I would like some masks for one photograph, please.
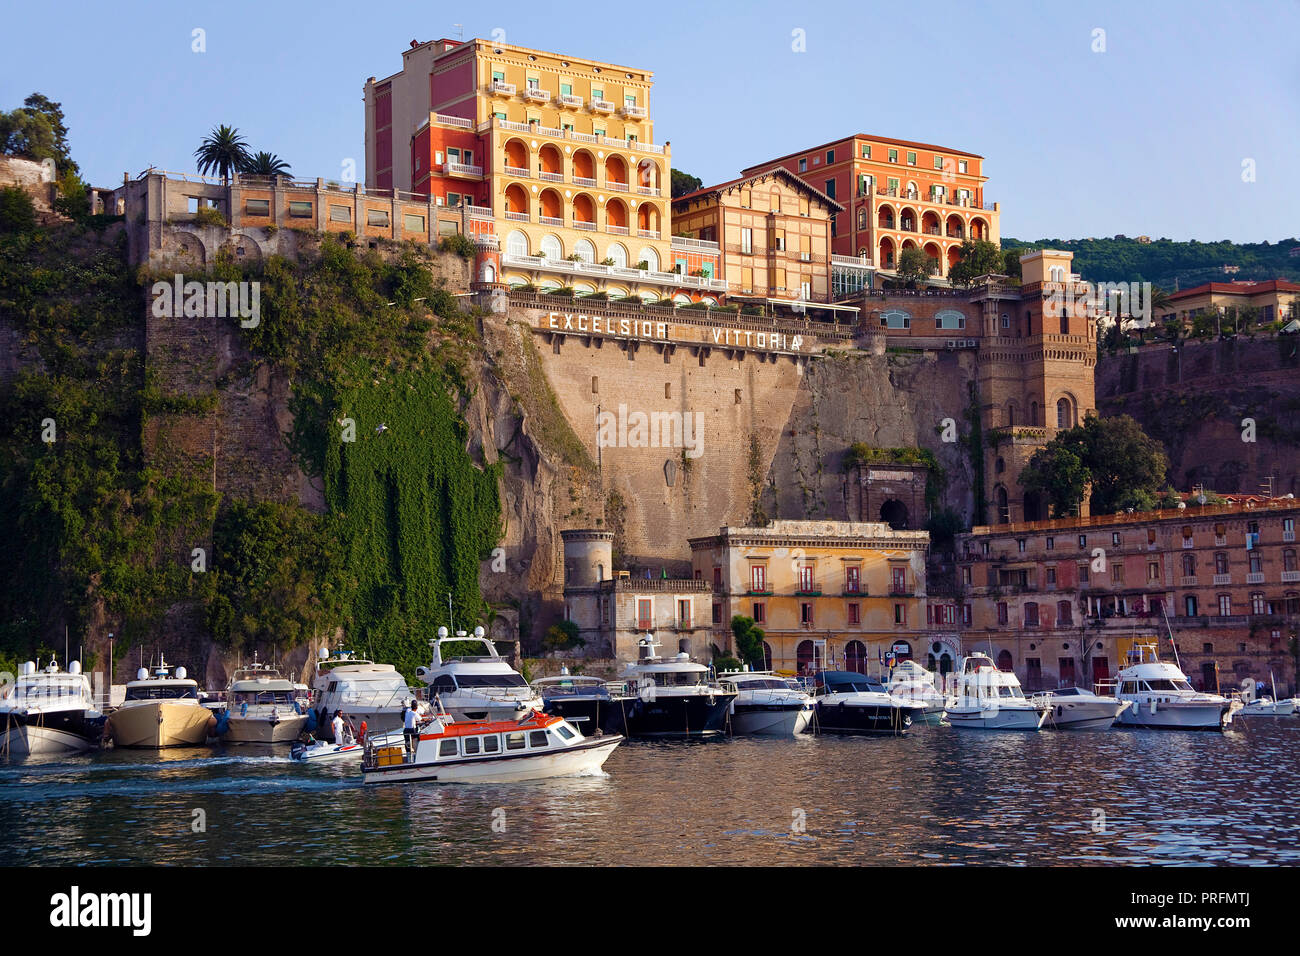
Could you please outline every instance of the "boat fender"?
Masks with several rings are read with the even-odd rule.
[[[1151,699],[1149,703],[1149,713],[1153,715],[1157,712],[1157,702],[1155,699]]]
[[[241,704],[241,717],[246,716],[247,712],[248,705],[246,701]]]

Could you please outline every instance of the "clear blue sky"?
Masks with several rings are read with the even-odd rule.
[[[732,177],[746,165],[856,131],[936,143],[986,156],[987,199],[1002,203],[1002,234],[1026,239],[1148,234],[1176,239],[1274,241],[1300,234],[1300,5],[1295,1],[1212,3],[1129,0],[1113,3],[801,3],[527,4],[504,0],[488,4],[298,2],[291,0],[150,3],[65,1],[9,5],[0,35],[0,108],[12,109],[34,90],[64,104],[74,158],[95,185],[113,185],[149,166],[193,171],[193,151],[204,134],[219,122],[238,126],[253,147],[279,153],[300,177],[339,178],[345,157],[364,163],[362,87],[366,78],[394,73],[407,42],[456,35],[489,37],[500,28],[508,42],[646,68],[656,73],[651,103],[658,141],[671,140],[674,165],[711,183]],[[191,52],[193,29],[206,30],[206,53]],[[806,53],[791,51],[795,29],[806,31]],[[1255,182],[1242,182],[1242,163],[1253,159]],[[1105,52],[1092,52],[1097,28],[1105,31]]]

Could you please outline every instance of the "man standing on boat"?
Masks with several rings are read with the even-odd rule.
[[[407,754],[412,754],[415,750],[419,735],[417,727],[418,715],[416,702],[413,698],[408,704],[404,712],[404,741]]]

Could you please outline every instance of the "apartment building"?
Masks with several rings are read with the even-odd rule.
[[[930,537],[926,531],[894,530],[886,523],[778,520],[765,527],[721,527],[717,534],[691,539],[693,576],[710,587],[713,643],[721,647],[733,647],[731,622],[734,615],[750,617],[765,631],[765,653],[768,668],[803,673],[815,666],[874,672],[881,656],[915,657],[932,651],[926,630],[925,558]],[[948,647],[942,650],[955,658],[958,648]]]
[[[1300,318],[1300,284],[1280,279],[1264,281],[1210,282],[1169,295],[1168,307],[1156,317],[1161,323],[1176,319],[1188,326],[1194,317],[1203,313],[1216,313],[1222,316],[1236,318],[1251,315],[1256,325],[1263,325]]]
[[[1083,685],[1113,677],[1133,643],[1160,639],[1167,654],[1171,628],[1184,671],[1202,688],[1236,689],[1242,681],[1276,678],[1279,687],[1296,688],[1295,662],[1289,650],[1300,622],[1300,570],[1295,533],[1300,506],[1293,498],[979,527],[957,539],[958,611],[965,646],[989,650],[1003,669],[1014,669],[1028,689]]]
[[[1000,243],[999,204],[986,202],[983,157],[964,151],[928,144],[861,134],[856,134],[811,148],[801,150],[743,169],[745,177],[780,166],[796,174],[843,206],[830,217],[831,251],[837,255],[867,257],[878,270],[895,271],[902,250],[919,247],[935,262],[937,276],[946,276],[949,268],[958,261],[961,242],[968,237]]]
[[[367,184],[431,197],[436,205],[465,206],[469,232],[481,249],[475,272],[479,281],[547,289],[572,288],[579,294],[601,293],[615,299],[631,295],[650,302],[676,297],[680,301],[716,300],[726,287],[708,274],[673,273],[673,245],[670,241],[670,145],[655,143],[650,104],[653,73],[642,69],[477,39],[443,40],[413,44],[403,55],[403,70],[380,81],[370,77],[365,86]],[[716,267],[717,249],[698,243],[681,251]]]

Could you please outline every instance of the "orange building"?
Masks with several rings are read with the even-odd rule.
[[[983,158],[972,153],[929,144],[859,134],[799,151],[742,170],[745,176],[780,166],[795,173],[842,206],[831,218],[831,251],[844,256],[867,256],[880,271],[893,271],[904,248],[921,247],[936,264],[936,275],[943,277],[959,259],[958,249],[965,238],[1000,242],[999,205],[985,200]]]

